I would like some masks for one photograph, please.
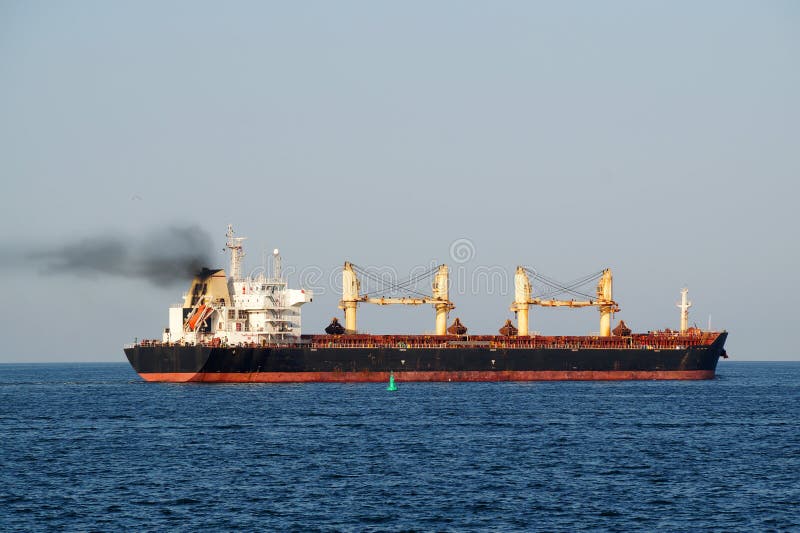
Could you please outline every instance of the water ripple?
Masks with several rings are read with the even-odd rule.
[[[800,364],[722,363],[718,380],[699,382],[436,384],[399,383],[399,391],[389,394],[382,384],[333,384],[228,386],[145,384],[136,379],[127,365],[0,365],[0,530],[134,530],[263,529],[336,531],[593,530],[672,530],[715,531],[791,530],[800,528],[800,401]]]

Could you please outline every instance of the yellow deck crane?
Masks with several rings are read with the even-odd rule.
[[[527,336],[529,332],[529,305],[536,305],[544,307],[569,307],[573,308],[590,307],[598,307],[600,314],[600,336],[607,337],[611,335],[611,314],[620,311],[618,304],[613,300],[612,283],[613,285],[612,273],[610,269],[606,269],[599,273],[564,285],[534,273],[537,278],[555,290],[576,294],[575,288],[598,276],[599,278],[596,290],[597,299],[579,300],[558,300],[551,298],[532,297],[532,291],[527,269],[518,265],[515,275],[515,299],[510,310],[516,313],[518,324],[518,336]]]
[[[417,305],[430,304],[434,305],[436,312],[436,335],[447,335],[447,313],[455,307],[448,297],[448,267],[444,265],[437,266],[435,275],[433,276],[432,296],[412,297],[370,297],[366,294],[361,294],[361,286],[356,271],[358,267],[349,262],[345,262],[342,275],[342,299],[339,304],[339,308],[344,310],[345,316],[345,329],[347,333],[355,333],[357,329],[356,311],[358,303],[368,303],[380,305]],[[423,274],[403,283],[396,284],[393,288],[401,288],[409,286],[412,281],[416,281],[426,276]],[[361,273],[367,274],[362,269]]]

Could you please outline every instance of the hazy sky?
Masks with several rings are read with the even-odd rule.
[[[321,332],[337,310],[338,294],[327,280],[345,259],[364,266],[394,266],[403,274],[415,266],[447,262],[453,270],[454,313],[475,333],[494,333],[510,314],[511,289],[470,282],[479,272],[508,273],[521,263],[564,281],[611,266],[622,318],[636,331],[678,326],[679,288],[690,287],[691,322],[730,330],[728,352],[736,359],[798,359],[800,228],[800,5],[796,2],[196,2],[45,2],[0,0],[0,176],[2,180],[2,361],[124,360],[121,346],[137,337],[159,338],[170,304],[178,300],[190,281],[164,286],[121,276],[55,274],[29,253],[93,239],[128,236],[138,251],[168,249],[175,227],[193,227],[212,236],[214,266],[225,266],[224,235],[228,222],[248,238],[248,268],[259,266],[264,251],[281,248],[285,267],[316,287],[316,300],[304,308],[304,332]],[[433,329],[433,308],[360,308],[359,326],[373,332],[421,332]],[[597,332],[597,311],[533,309],[531,329],[552,334]],[[450,244],[466,238],[475,254],[462,264],[452,260]]]

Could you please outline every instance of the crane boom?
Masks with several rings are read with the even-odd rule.
[[[571,307],[578,308],[583,307],[598,306],[602,304],[591,300],[587,301],[563,300],[544,300],[537,298],[527,301],[531,305],[536,305],[544,307]]]
[[[440,300],[432,298],[410,298],[406,297],[398,298],[388,298],[384,297],[376,298],[371,298],[366,295],[362,295],[358,301],[368,303],[379,305],[391,305],[395,304],[404,305],[414,305],[450,303],[448,300]]]

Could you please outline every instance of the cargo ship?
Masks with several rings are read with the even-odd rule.
[[[613,299],[611,269],[564,284],[523,267],[516,267],[512,311],[516,318],[516,326],[509,318],[496,335],[471,335],[457,317],[448,328],[448,316],[455,307],[449,298],[448,266],[439,266],[376,293],[361,293],[361,278],[375,275],[347,261],[342,270],[342,298],[338,306],[344,313],[344,325],[335,316],[322,334],[305,335],[301,330],[301,307],[313,301],[313,291],[289,288],[281,269],[281,256],[277,249],[273,252],[271,269],[262,268],[246,276],[242,276],[243,240],[228,226],[226,247],[230,253],[230,276],[222,269],[204,269],[196,275],[182,301],[170,307],[168,323],[160,339],[144,339],[125,346],[124,351],[134,370],[147,382],[385,382],[392,376],[399,381],[673,380],[714,379],[719,357],[727,357],[724,347],[728,332],[688,327],[688,290],[682,289],[680,329],[633,333],[622,320],[612,331],[611,320],[620,307]],[[358,332],[357,311],[359,304],[434,306],[436,330],[427,335],[378,335]],[[596,334],[577,336],[549,336],[529,331],[530,306],[579,308],[592,306],[600,311],[600,329]],[[430,294],[415,291],[403,296],[387,296],[387,292],[407,289],[428,276],[432,281]],[[587,282],[597,283],[594,295],[579,290]],[[542,294],[534,294],[531,277],[543,288]],[[559,294],[571,295],[571,299],[556,299]]]

